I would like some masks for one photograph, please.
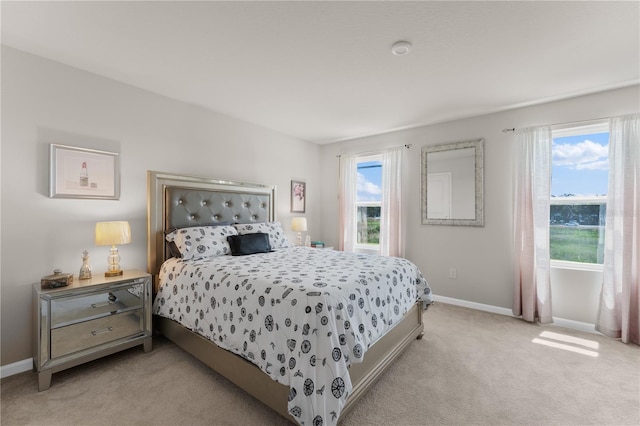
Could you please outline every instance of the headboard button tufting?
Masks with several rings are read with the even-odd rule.
[[[166,223],[167,228],[195,226],[214,223],[255,223],[267,221],[271,212],[270,207],[273,203],[267,195],[248,194],[243,191],[212,190],[202,189],[196,190],[178,187],[166,188],[165,201],[171,201],[171,206],[167,205],[167,216],[171,218]]]

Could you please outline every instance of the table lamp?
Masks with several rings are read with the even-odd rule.
[[[297,232],[296,243],[297,246],[302,246],[302,234],[300,233],[307,231],[307,223],[306,218],[302,217],[294,217],[296,218],[292,218],[292,230],[296,232]]]
[[[131,243],[131,232],[129,223],[126,221],[111,221],[109,222],[100,222],[96,223],[95,232],[95,244],[101,246],[110,245],[111,247],[108,259],[109,265],[104,277],[112,277],[124,274],[119,265],[120,258],[116,245]]]

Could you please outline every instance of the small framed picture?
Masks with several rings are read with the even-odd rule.
[[[291,180],[291,213],[305,213],[306,187],[306,183],[301,181],[295,181]]]
[[[119,199],[120,193],[120,183],[119,154],[115,153],[55,144],[50,144],[50,184],[49,197],[54,198],[79,198],[102,199]]]

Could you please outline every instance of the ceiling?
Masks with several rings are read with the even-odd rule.
[[[200,2],[178,1],[157,2],[95,1],[54,2],[1,1],[2,44],[25,51],[166,96],[244,120],[299,138],[321,144],[435,123],[637,84],[640,80],[640,2],[427,2],[337,2],[333,1],[287,2]],[[408,55],[394,56],[390,46],[399,39],[411,42],[414,48]]]

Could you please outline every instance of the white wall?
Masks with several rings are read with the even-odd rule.
[[[1,241],[1,364],[5,365],[31,358],[31,286],[56,268],[77,274],[82,263],[81,252],[87,248],[95,274],[105,270],[108,247],[94,247],[93,236],[95,221],[126,219],[131,223],[133,243],[120,247],[123,268],[146,269],[146,170],[152,170],[272,184],[277,185],[277,219],[282,221],[286,231],[290,226],[290,180],[307,181],[307,217],[312,238],[319,238],[321,228],[319,146],[194,106],[183,103],[3,46],[2,50]],[[48,198],[48,151],[50,142],[118,152],[121,158],[122,197],[118,201],[55,199]]]
[[[503,128],[520,128],[532,126],[594,119],[636,112],[640,109],[639,86],[622,89],[477,117],[322,146],[322,167],[325,185],[322,193],[324,237],[328,245],[337,246],[339,240],[337,192],[338,166],[336,155],[370,151],[386,147],[413,143],[406,156],[404,196],[407,200],[406,257],[418,265],[437,295],[488,305],[511,309],[513,296],[512,237],[512,171],[515,137],[513,133],[502,133]],[[422,225],[420,206],[420,166],[421,146],[469,140],[477,138],[485,138],[485,227]],[[553,270],[552,275],[553,316],[560,318],[591,323],[595,321],[601,273],[566,270]],[[457,279],[449,279],[448,274],[450,266],[457,268]]]

